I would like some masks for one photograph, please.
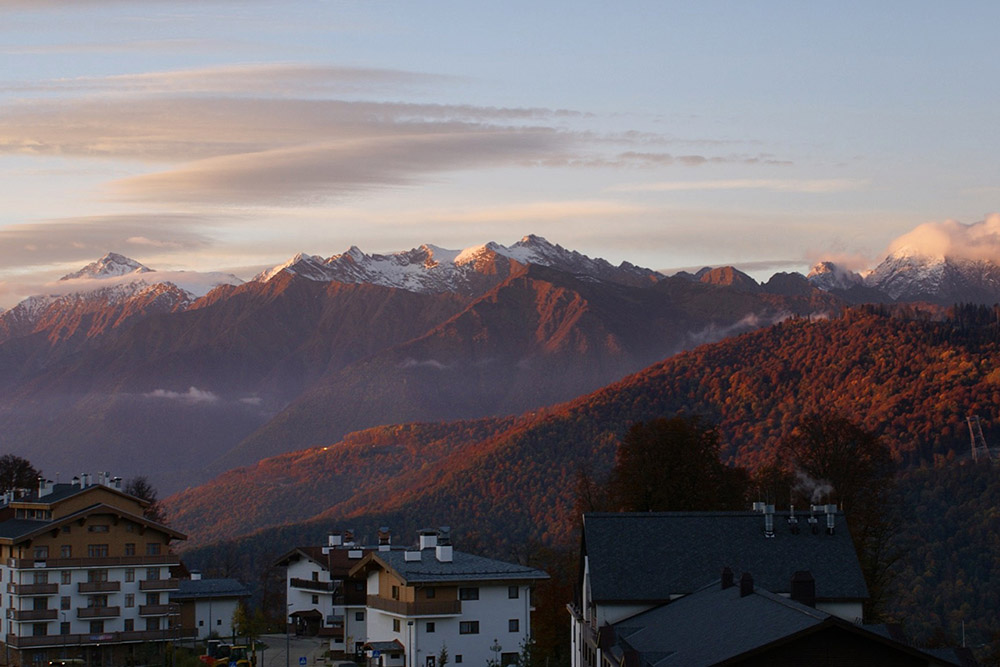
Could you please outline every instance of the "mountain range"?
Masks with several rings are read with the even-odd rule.
[[[473,419],[519,414],[588,393],[685,349],[797,316],[828,316],[857,301],[886,302],[912,296],[926,302],[989,301],[994,265],[892,255],[865,278],[830,264],[819,266],[809,275],[782,273],[761,284],[732,266],[667,277],[649,269],[587,257],[534,235],[507,247],[492,242],[458,251],[428,245],[391,255],[368,255],[355,247],[327,259],[302,253],[246,281],[225,273],[159,272],[114,252],[55,283],[45,295],[33,297],[0,314],[0,427],[4,450],[27,456],[48,475],[71,475],[96,466],[125,476],[149,473],[165,492],[195,485],[223,471],[282,453],[336,442],[350,432],[385,424]]]

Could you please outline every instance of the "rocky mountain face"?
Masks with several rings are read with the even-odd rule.
[[[0,316],[0,427],[8,450],[28,457],[47,474],[73,474],[96,466],[122,475],[149,474],[164,492],[190,485],[222,470],[276,454],[339,439],[352,430],[405,420],[467,419],[520,412],[577,396],[693,345],[767,324],[792,314],[836,311],[843,303],[818,289],[791,297],[722,284],[663,278],[651,270],[593,259],[530,236],[508,248],[493,243],[457,252],[427,246],[395,255],[367,255],[355,250],[324,260],[303,254],[244,284],[220,284],[202,297],[180,286],[185,276],[157,272],[112,255],[59,283],[62,292],[28,300]]]

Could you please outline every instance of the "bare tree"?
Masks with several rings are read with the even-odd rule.
[[[32,488],[37,484],[41,471],[35,469],[29,461],[25,459],[12,454],[0,455],[0,493],[4,493],[13,489]]]
[[[158,498],[156,490],[145,476],[139,476],[129,479],[124,488],[124,492],[148,502],[149,504],[144,511],[144,516],[148,519],[157,523],[164,524],[168,521],[164,510]]]

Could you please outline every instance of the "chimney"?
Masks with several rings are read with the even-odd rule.
[[[836,504],[828,504],[826,506],[827,526],[826,531],[828,535],[834,535],[835,531],[835,520]]]
[[[378,550],[381,552],[391,550],[391,534],[388,527],[380,527],[378,531]]]
[[[81,481],[80,477],[76,476],[74,476],[71,481],[71,483],[72,487],[76,488],[80,488],[81,486]]]
[[[798,535],[800,531],[798,520],[795,516],[794,509],[794,505],[790,505],[790,509],[789,514],[787,521],[790,529],[791,534]]]
[[[404,562],[421,562],[421,551],[412,551],[408,550],[404,552]]]
[[[816,603],[815,580],[809,571],[796,571],[791,580],[791,599],[804,605],[814,608]]]
[[[90,474],[85,472],[81,474],[81,488],[88,488],[90,485]]]
[[[112,487],[120,491],[122,490],[122,477],[114,477],[111,481]]]
[[[752,576],[748,572],[744,572],[741,576],[740,581],[740,598],[753,594],[754,590],[754,584]]]
[[[807,521],[809,525],[812,534],[818,534],[818,521],[815,516],[815,512],[818,506],[815,505],[810,505],[810,515]]]
[[[438,532],[432,529],[423,529],[418,531],[419,541],[419,549],[422,550],[428,548],[433,548],[437,546],[437,542]]]
[[[348,559],[361,559],[364,555],[363,549],[358,548],[350,548],[348,551]]]
[[[334,547],[343,545],[343,535],[339,532],[328,533],[328,546]]]
[[[774,517],[775,507],[772,503],[765,506],[764,514],[765,522],[764,534],[765,538],[775,538],[774,523]]]
[[[734,586],[734,574],[732,570],[728,567],[724,567],[722,570],[721,579],[721,587],[723,590]]]
[[[190,581],[198,581],[202,579],[202,574],[200,570],[192,570],[190,573]]]
[[[348,529],[343,532],[343,545],[349,547],[354,545],[354,534],[352,529]]]

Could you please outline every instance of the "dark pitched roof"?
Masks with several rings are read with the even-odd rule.
[[[15,498],[14,502],[51,504],[90,490],[99,489],[107,490],[140,503],[145,506],[151,504],[147,501],[126,493],[120,489],[107,485],[92,482],[89,486],[84,487],[80,484],[64,483],[53,484],[51,492],[39,498],[37,488],[30,489],[28,494],[22,497]]]
[[[180,580],[178,590],[170,595],[171,600],[191,600],[217,598],[249,597],[250,592],[242,583],[234,579],[223,578],[224,579]]]
[[[763,590],[741,597],[739,584],[724,589],[716,582],[695,593],[624,620],[614,626],[619,656],[626,650],[638,651],[642,667],[671,667],[675,665],[712,665],[762,650],[771,645],[828,628],[836,628],[838,632],[847,632],[907,654],[930,658],[926,653],[826,613]],[[953,657],[946,664],[958,664]]]
[[[11,519],[0,522],[0,538],[15,539],[25,536],[52,526],[53,522],[21,519]]]
[[[439,562],[435,555],[435,548],[421,550],[421,561],[405,561],[405,551],[398,550],[374,552],[365,558],[365,563],[375,560],[397,573],[407,584],[424,583],[468,582],[512,580],[539,580],[549,578],[545,572],[529,567],[474,555],[454,550],[452,562]]]
[[[589,562],[592,599],[599,602],[666,601],[677,595],[690,593],[717,579],[723,567],[729,567],[735,572],[751,572],[760,588],[788,594],[792,575],[799,570],[810,570],[816,581],[817,599],[867,599],[868,593],[843,514],[835,514],[835,535],[812,534],[799,513],[801,532],[793,535],[786,523],[787,512],[775,515],[775,536],[767,539],[763,534],[764,516],[754,512],[665,512],[660,513],[597,513],[584,515],[584,552]],[[826,518],[819,515],[821,527]]]
[[[98,503],[84,508],[76,512],[50,521],[44,521],[16,519],[9,519],[0,523],[0,539],[21,540],[69,524],[82,518],[94,514],[110,514],[126,518],[136,523],[151,527],[177,539],[186,539],[186,535],[168,526],[154,522],[140,515],[133,514],[114,506],[102,503]]]
[[[351,558],[348,553],[360,551],[365,555],[377,549],[377,547],[352,547],[338,546],[336,547],[298,547],[281,556],[273,565],[280,567],[286,567],[295,559],[304,557],[314,562],[323,569],[329,571],[334,578],[346,577],[352,568],[360,562],[361,558]],[[330,553],[323,553],[324,549],[328,549]]]

